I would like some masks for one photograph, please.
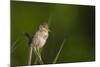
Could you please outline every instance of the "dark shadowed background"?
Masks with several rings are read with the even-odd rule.
[[[30,35],[38,30],[38,26],[43,23],[46,22],[48,23],[51,31],[49,34],[49,37],[46,44],[43,48],[42,53],[42,57],[45,64],[51,64],[57,54],[58,50],[59,50],[62,43],[64,39],[66,40],[60,54],[58,58],[57,63],[64,63],[79,62],[90,61],[94,61],[95,59],[95,6],[91,6],[67,4],[63,4],[47,3],[30,2],[12,1],[11,2],[11,65],[27,65],[29,48],[26,37],[25,37],[23,33],[26,32],[30,33]],[[34,63],[34,58],[33,56],[32,63],[33,65]]]

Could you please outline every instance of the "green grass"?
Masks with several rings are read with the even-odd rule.
[[[59,57],[61,51],[64,45],[65,41],[64,39],[59,50],[53,62],[54,65],[57,61]]]
[[[95,6],[88,6],[79,5],[61,4],[43,3],[33,2],[11,1],[11,65],[16,66],[22,66],[27,65],[28,61],[29,50],[29,46],[27,40],[24,35],[23,32],[27,32],[31,35],[37,31],[38,30],[38,26],[43,23],[46,22],[48,23],[51,31],[49,34],[49,37],[45,45],[42,50],[41,54],[44,64],[61,63],[66,63],[79,62],[90,61],[94,61],[95,59]],[[32,64],[33,66],[36,59],[33,53],[32,60]],[[37,65],[39,64],[37,63],[36,63]]]

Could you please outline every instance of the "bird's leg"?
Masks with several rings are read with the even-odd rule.
[[[36,48],[38,54],[41,60],[42,60],[41,56],[41,53],[40,48]],[[37,64],[38,59],[36,57],[34,64]],[[42,61],[42,62],[43,62],[44,61]]]
[[[38,54],[38,56],[40,56],[39,52],[39,48],[36,48],[36,50]],[[38,60],[36,57],[34,64],[37,64]]]
[[[37,48],[37,51],[40,57],[41,57],[40,50],[41,49]]]
[[[38,48],[36,47],[34,47],[34,52],[36,56],[36,58],[37,58],[39,63],[42,64],[43,64],[43,62],[41,56],[38,52]]]
[[[40,48],[37,48],[37,51],[42,62],[41,51],[40,53]]]
[[[40,65],[41,64],[43,64],[43,61],[40,53],[39,48],[36,48],[39,58]]]

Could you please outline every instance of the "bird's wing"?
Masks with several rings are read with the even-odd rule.
[[[24,32],[24,34],[29,40],[31,37],[28,32]]]

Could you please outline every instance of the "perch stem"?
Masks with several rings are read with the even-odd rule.
[[[30,47],[29,56],[28,61],[28,65],[31,65],[32,55],[32,46]]]

